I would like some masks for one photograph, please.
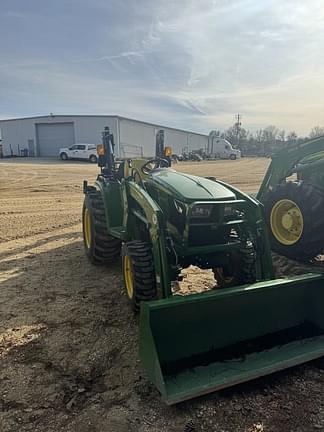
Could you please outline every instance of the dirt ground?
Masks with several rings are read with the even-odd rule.
[[[30,161],[21,159],[0,161],[0,432],[61,432],[178,432],[211,431],[224,432],[291,431],[295,432],[324,430],[324,363],[318,361],[171,407],[162,403],[158,393],[142,374],[137,355],[137,320],[129,308],[123,289],[120,262],[108,268],[92,266],[85,258],[81,235],[82,180],[94,181],[98,167],[84,163],[65,163],[46,161]],[[177,169],[196,174],[212,175],[229,182],[248,192],[256,192],[270,159],[244,159],[240,161],[227,161],[178,164]],[[278,273],[304,273],[304,267],[275,256]]]

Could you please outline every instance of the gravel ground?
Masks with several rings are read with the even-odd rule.
[[[56,163],[49,161],[14,161],[0,161],[0,425],[0,432],[61,432],[124,432],[221,431],[225,432],[290,431],[295,432],[324,430],[324,363],[320,360],[229,389],[171,407],[162,403],[158,393],[141,371],[137,356],[137,320],[129,309],[123,289],[120,262],[108,268],[90,266],[85,258],[82,244],[80,218],[83,178],[93,181],[97,172],[96,166],[80,163]],[[245,159],[241,161],[179,164],[177,169],[197,174],[212,175],[232,183],[248,192],[255,192],[268,164],[269,159]],[[278,274],[297,274],[319,266],[302,266],[275,255],[274,259]]]

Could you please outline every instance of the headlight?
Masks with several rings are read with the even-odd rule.
[[[194,218],[206,218],[210,217],[212,210],[213,205],[197,205],[195,206],[194,206],[191,213],[191,217]]]
[[[228,216],[232,216],[236,213],[236,209],[235,209],[231,206],[230,205],[226,205],[224,208],[224,217]]]
[[[239,210],[236,206],[226,205],[225,204],[224,211],[224,218],[228,220],[230,218],[244,218],[244,213],[240,208]]]

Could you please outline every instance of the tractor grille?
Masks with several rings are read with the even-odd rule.
[[[199,246],[221,244],[227,242],[228,240],[229,229],[223,226],[219,226],[216,230],[212,225],[203,226],[199,225],[189,226],[189,235],[188,240],[189,246]]]

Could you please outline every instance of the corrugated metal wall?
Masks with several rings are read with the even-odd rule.
[[[177,154],[193,150],[197,150],[201,148],[207,149],[208,137],[206,136],[189,132],[148,124],[127,119],[123,118],[119,119],[120,141],[120,157],[131,157],[143,155],[144,157],[154,156],[155,152],[155,137],[156,133],[159,129],[163,129],[165,132],[165,146],[172,146],[173,152]]]
[[[20,153],[20,150],[31,147],[34,147],[34,152],[36,152],[36,142],[34,120],[32,121],[29,119],[18,119],[20,120],[0,121],[1,134],[2,136],[3,152],[4,156],[16,155],[17,157]]]
[[[0,121],[0,125],[3,142],[3,150],[4,156],[14,155],[18,156],[21,150],[27,148],[31,150],[33,146],[35,156],[54,157],[58,157],[58,148],[71,141],[71,139],[64,139],[64,133],[62,134],[57,126],[66,124],[73,125],[74,142],[80,142],[98,144],[101,142],[101,133],[105,126],[109,126],[116,139],[118,137],[117,122],[117,118],[110,116],[100,116],[96,117],[86,116],[47,116],[45,117],[38,117],[22,119],[16,119],[4,121]],[[45,134],[40,137],[37,131],[43,124],[48,125],[47,131],[54,124],[52,141],[53,147],[49,144],[51,138],[43,128],[42,130]],[[71,127],[69,136],[72,136]],[[58,144],[60,140],[62,145]],[[45,146],[42,152],[42,146]],[[59,139],[58,135],[62,136]]]
[[[158,129],[164,129],[165,133],[165,145],[172,147],[174,153],[178,154],[183,152],[207,147],[208,138],[207,136],[146,123],[124,118],[119,118],[115,116],[48,116],[44,117],[8,120],[9,121],[0,121],[3,143],[4,156],[19,155],[20,150],[34,147],[34,156],[58,157],[58,140],[53,138],[53,151],[49,143],[50,137],[47,137],[47,144],[42,144],[37,133],[37,125],[45,123],[49,125],[67,123],[73,123],[74,135],[74,142],[80,142],[97,144],[101,142],[101,133],[106,125],[114,135],[116,146],[116,154],[120,157],[127,157],[154,156],[155,152],[155,136]],[[42,151],[41,146],[45,145],[46,149]]]

